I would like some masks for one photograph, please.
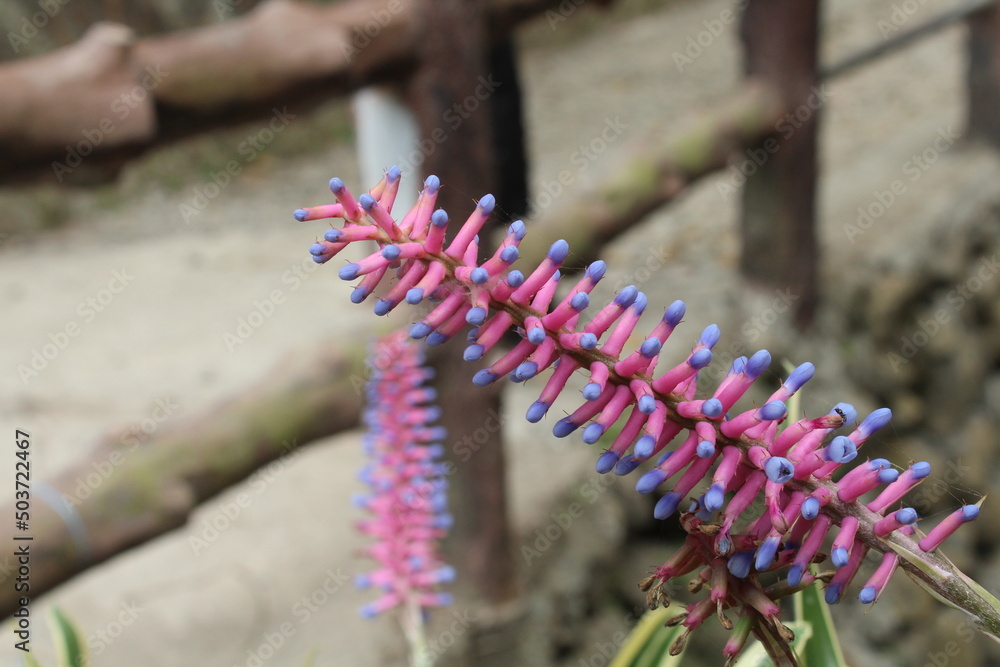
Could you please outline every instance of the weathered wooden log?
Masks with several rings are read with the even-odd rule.
[[[519,245],[523,266],[534,266],[541,261],[552,242],[561,238],[568,241],[580,266],[593,261],[606,243],[682,192],[697,179],[725,167],[731,157],[773,132],[785,109],[773,88],[751,81],[728,101],[712,110],[695,115],[694,120],[674,133],[642,138],[623,151],[618,163],[606,171],[607,177],[595,188],[562,198],[529,225],[529,233]]]
[[[254,471],[309,442],[356,426],[362,403],[361,388],[368,376],[363,345],[339,350],[328,344],[323,349],[298,354],[286,361],[258,387],[230,401],[156,432],[138,447],[118,433],[106,437],[87,460],[46,483],[34,483],[30,527],[31,543],[31,596],[35,598],[86,569],[184,524],[197,505],[250,475]],[[0,586],[0,618],[17,610],[17,596],[12,585]],[[10,555],[0,562],[4,581],[16,575],[17,565]],[[90,479],[94,461],[112,469],[96,481]],[[4,509],[13,517],[12,503]]]
[[[418,48],[423,38],[414,0],[351,0],[323,5],[293,0],[268,0],[244,15],[226,22],[139,40],[132,44],[125,37],[110,38],[111,24],[104,24],[93,36],[44,56],[0,63],[0,85],[5,101],[0,107],[0,180],[51,178],[73,182],[105,176],[150,147],[235,123],[269,118],[276,108],[294,114],[305,113],[327,99],[379,81],[404,79],[418,64]],[[507,33],[519,23],[559,5],[560,0],[490,0],[483,3],[487,41]],[[139,100],[123,117],[122,95]],[[120,26],[113,29],[124,36],[128,29]],[[116,129],[107,132],[109,121]]]

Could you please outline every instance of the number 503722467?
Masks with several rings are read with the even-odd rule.
[[[15,488],[15,496],[18,501],[27,501],[29,497],[30,467],[30,462],[29,458],[30,454],[30,434],[21,430],[17,430],[15,436],[15,444],[17,450],[15,456],[19,459],[16,463]],[[17,510],[27,511],[27,502],[22,506],[20,502],[16,504]]]

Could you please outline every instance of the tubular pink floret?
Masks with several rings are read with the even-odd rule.
[[[442,562],[437,545],[451,522],[446,506],[444,469],[437,460],[444,448],[434,444],[413,444],[427,441],[433,435],[442,435],[428,424],[438,416],[440,410],[426,403],[435,397],[434,391],[421,386],[428,376],[421,366],[422,358],[417,347],[409,342],[402,333],[378,339],[373,349],[372,377],[366,388],[368,403],[364,419],[370,430],[365,440],[366,451],[373,461],[362,474],[374,493],[357,503],[371,513],[371,518],[357,523],[358,529],[378,541],[364,552],[382,565],[358,580],[359,585],[379,587],[383,595],[362,609],[362,614],[369,617],[401,605],[434,606],[446,600],[436,589],[439,584],[451,580],[454,572]]]
[[[930,464],[926,462],[918,462],[913,464],[898,477],[896,481],[889,484],[867,507],[873,512],[880,513],[890,506],[902,499],[904,495],[910,491],[930,473]]]
[[[951,535],[964,523],[978,518],[980,510],[978,505],[965,505],[948,516],[917,543],[920,549],[927,552],[937,549],[944,540]]]
[[[884,590],[895,571],[899,562],[899,558],[897,554],[893,552],[887,552],[883,554],[881,563],[865,584],[859,595],[859,600],[867,605],[876,602]]]

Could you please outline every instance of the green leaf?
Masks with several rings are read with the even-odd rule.
[[[836,630],[829,607],[824,600],[817,583],[794,594],[793,599],[795,621],[809,625],[811,636],[797,652],[806,667],[847,667],[840,645]]]
[[[617,653],[609,667],[668,667],[679,664],[683,651],[677,656],[670,656],[668,652],[671,645],[684,631],[683,626],[665,627],[662,625],[671,614],[666,607],[651,611],[646,611],[631,631]]]
[[[66,615],[57,607],[53,607],[49,614],[49,624],[56,642],[59,667],[86,667],[88,662],[86,647],[82,641],[80,634]]]
[[[42,667],[35,657],[29,652],[23,654],[22,658],[24,667]]]

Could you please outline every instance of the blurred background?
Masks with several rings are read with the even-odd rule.
[[[713,321],[724,330],[716,362],[701,376],[713,388],[735,357],[766,347],[776,360],[757,399],[785,377],[781,362],[817,364],[801,408],[812,417],[845,400],[864,414],[888,405],[895,419],[867,448],[900,466],[926,459],[935,469],[910,502],[930,523],[994,490],[1000,480],[993,466],[1000,409],[1000,159],[1000,13],[993,2],[752,0],[466,1],[347,0],[343,2],[4,0],[0,8],[0,289],[5,317],[0,408],[6,428],[32,434],[32,650],[48,665],[56,655],[43,613],[56,604],[78,624],[96,665],[403,665],[406,649],[392,618],[363,620],[356,609],[372,598],[350,581],[373,566],[355,553],[368,542],[353,530],[361,455],[358,425],[365,344],[373,333],[409,324],[419,315],[402,307],[383,320],[351,302],[334,266],[316,266],[306,252],[327,226],[294,221],[292,210],[334,201],[326,185],[336,175],[360,194],[394,163],[404,168],[399,208],[431,172],[444,182],[441,204],[460,221],[485,192],[498,195],[497,223],[524,216],[529,230],[524,253],[536,257],[556,238],[570,239],[575,270],[600,256],[610,266],[597,301],[632,283],[649,295],[651,319],[676,298],[686,300],[689,340]],[[432,358],[440,370],[456,527],[447,549],[459,572],[454,605],[433,614],[429,635],[441,665],[604,665],[643,609],[636,582],[673,552],[682,536],[673,523],[652,520],[653,498],[636,494],[633,480],[593,472],[601,447],[549,435],[568,403],[534,426],[522,418],[546,378],[471,393],[457,342]],[[942,654],[968,665],[1000,664],[1000,651],[899,573],[876,607],[867,610],[851,592],[833,611],[851,665],[932,664]],[[948,541],[944,552],[989,590],[1000,590],[995,524],[987,501],[983,517]],[[709,622],[693,639],[684,664],[718,665],[726,632]],[[0,556],[0,606],[7,617],[15,609],[12,556]],[[14,448],[3,459],[5,505],[13,515]],[[686,342],[665,347],[663,365],[683,359]],[[3,642],[0,664],[21,664],[11,642]]]

